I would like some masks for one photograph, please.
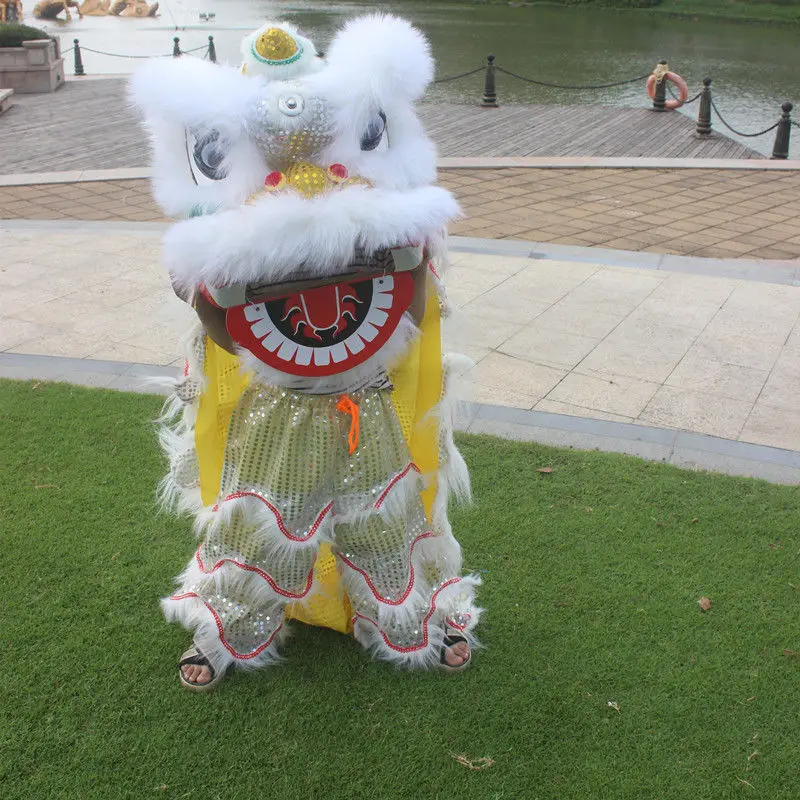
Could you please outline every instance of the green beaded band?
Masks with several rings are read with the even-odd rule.
[[[251,53],[260,62],[271,65],[288,65],[300,59],[304,52],[302,45],[296,42],[298,48],[296,53],[288,58],[279,60],[273,60],[265,58],[258,53],[255,48],[256,41],[251,44]]]

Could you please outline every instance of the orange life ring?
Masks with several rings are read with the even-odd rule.
[[[688,98],[688,87],[684,79],[676,73],[669,71],[665,73],[664,80],[669,80],[677,86],[680,96],[676,99],[671,99],[667,100],[665,105],[666,109],[673,110],[682,106]],[[655,90],[656,80],[655,75],[652,74],[648,77],[646,86],[648,94],[651,100],[655,98]]]

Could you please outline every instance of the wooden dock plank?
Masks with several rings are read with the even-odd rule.
[[[422,103],[419,115],[443,157],[545,156],[759,158],[764,156],[737,142],[717,133],[708,141],[695,138],[693,119],[678,113],[655,113],[647,109],[614,108],[594,105],[511,105],[489,110],[472,105]],[[0,135],[15,146],[0,149],[0,174],[41,172],[147,166],[149,157],[147,137],[126,98],[124,79],[94,80],[68,82],[57,92],[45,95],[16,95],[14,105],[0,120]]]

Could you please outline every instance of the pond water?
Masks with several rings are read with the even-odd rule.
[[[667,58],[672,69],[686,78],[692,95],[698,91],[705,76],[713,77],[716,104],[732,125],[748,133],[764,129],[778,118],[783,100],[800,101],[800,29],[709,20],[673,19],[655,14],[606,10],[538,8],[407,0],[380,4],[379,8],[401,14],[422,28],[430,37],[438,63],[437,78],[454,75],[485,64],[486,53],[495,53],[498,64],[516,73],[546,82],[587,85],[619,81],[648,73],[659,59]],[[63,49],[71,47],[73,37],[80,39],[87,74],[130,73],[138,61],[89,51],[140,56],[171,54],[173,36],[179,36],[183,50],[204,46],[213,34],[219,61],[236,64],[240,38],[267,19],[289,19],[308,33],[322,49],[345,18],[374,10],[379,6],[352,2],[271,2],[267,0],[161,0],[158,18],[87,17],[69,22],[33,20],[30,0],[26,4],[26,21],[61,35]],[[541,88],[501,74],[497,86],[500,103],[602,104],[640,107],[649,105],[642,83],[590,91]],[[479,75],[431,87],[429,100],[469,102],[481,95],[483,76]],[[765,153],[771,150],[772,135],[746,140],[749,145]],[[685,113],[697,115],[696,102]],[[214,14],[208,23],[199,16]],[[580,124],[580,112],[576,107],[576,124]]]

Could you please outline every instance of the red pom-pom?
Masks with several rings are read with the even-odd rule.
[[[284,180],[283,172],[277,171],[273,171],[266,176],[264,183],[265,187],[272,189],[277,188],[281,185]]]
[[[328,170],[331,177],[337,180],[344,181],[348,176],[348,170],[344,165],[337,163],[330,165]]]

